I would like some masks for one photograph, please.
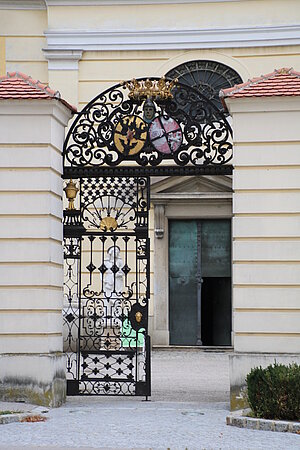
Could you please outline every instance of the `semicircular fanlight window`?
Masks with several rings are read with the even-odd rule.
[[[193,60],[182,64],[170,70],[165,76],[170,79],[178,79],[178,81],[192,87],[197,90],[213,103],[219,110],[223,109],[219,96],[220,89],[225,89],[233,86],[236,84],[242,83],[242,79],[236,71],[229,67],[219,62],[206,60]]]

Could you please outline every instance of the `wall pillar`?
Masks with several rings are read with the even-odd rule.
[[[0,400],[23,401],[50,406],[59,406],[65,399],[66,388],[62,333],[63,267],[62,240],[63,235],[62,220],[62,159],[61,154],[64,138],[65,127],[72,113],[58,100],[1,100],[0,105],[0,152],[1,166],[0,189],[0,383]]]
[[[78,76],[79,62],[82,56],[82,50],[67,50],[43,49],[45,57],[48,61],[48,79],[50,86],[55,86],[59,91],[64,99],[77,108],[79,99],[78,84],[79,80]]]
[[[169,259],[168,250],[168,220],[165,214],[165,203],[155,202],[154,207],[154,260],[155,279],[154,282],[154,311],[153,324],[152,345],[169,345],[169,313],[168,290],[168,263]]]
[[[289,363],[293,361],[300,363],[300,175],[300,97],[254,97],[252,98],[227,98],[226,103],[233,119],[234,140],[233,205],[233,313],[234,353],[230,359],[231,409],[238,409],[246,405],[245,394],[245,377],[252,367],[278,362]]]

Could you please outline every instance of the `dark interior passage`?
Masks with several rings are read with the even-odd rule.
[[[230,220],[178,220],[170,221],[169,228],[169,291],[170,345],[190,345],[223,346],[231,344],[231,225]]]
[[[202,343],[205,346],[216,346],[231,345],[231,278],[227,277],[208,277],[203,279],[202,290],[201,314]]]

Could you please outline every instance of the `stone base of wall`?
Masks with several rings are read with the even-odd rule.
[[[160,330],[149,330],[149,332],[151,336],[151,342],[152,346],[155,345],[169,346],[169,333],[168,331]]]
[[[5,401],[26,402],[39,405],[51,407],[57,407],[65,402],[66,394],[66,380],[65,357],[61,352],[54,354],[38,354],[32,355],[26,354],[12,355],[8,354],[0,355],[0,400]]]
[[[262,366],[263,368],[275,362],[287,365],[294,362],[300,365],[300,354],[282,354],[260,353],[240,353],[236,352],[229,355],[230,392],[230,406],[232,411],[243,409],[248,407],[246,395],[246,375],[250,372],[252,368]]]

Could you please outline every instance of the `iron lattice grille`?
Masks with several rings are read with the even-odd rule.
[[[78,365],[78,358],[77,351],[79,324],[79,285],[80,263],[80,237],[68,237],[65,233],[64,240],[64,306],[63,311],[64,349],[66,356],[66,363],[67,379],[75,381],[78,377],[78,373],[77,369]]]
[[[148,326],[149,278],[149,259],[150,253],[148,231],[149,191],[149,179],[145,177],[101,177],[80,179],[80,210],[65,210],[65,250],[66,272],[65,286],[66,306],[64,315],[65,335],[65,348],[67,355],[68,394],[131,395],[150,395],[150,371]]]
[[[184,63],[170,70],[165,76],[171,79],[177,79],[182,83],[192,87],[203,95],[215,105],[219,110],[223,109],[219,96],[220,90],[232,87],[243,82],[241,78],[237,72],[231,68],[219,62],[206,60],[192,60]]]
[[[84,175],[83,168],[97,170],[101,173],[101,168],[115,167],[120,165],[130,169],[135,165],[142,167],[156,167],[165,162],[170,162],[174,165],[183,168],[201,168],[209,166],[220,166],[228,164],[232,158],[232,135],[231,128],[225,116],[210,100],[190,86],[179,83],[172,89],[173,98],[165,101],[155,99],[149,104],[145,101],[138,101],[129,97],[129,91],[125,84],[117,85],[103,92],[88,104],[78,115],[68,133],[64,147],[64,171],[66,176],[80,176]],[[150,78],[153,82],[158,79]],[[149,113],[149,106],[153,109]]]
[[[109,217],[115,219],[119,230],[125,229],[134,224],[138,213],[144,209],[139,210],[139,201],[144,201],[143,192],[144,186],[142,177],[138,182],[142,195],[140,199],[137,198],[136,185],[136,180],[129,177],[107,177],[100,180],[95,178],[82,179],[82,195],[81,199],[82,209],[82,216],[83,224],[89,229],[100,227],[102,222],[105,217]]]

